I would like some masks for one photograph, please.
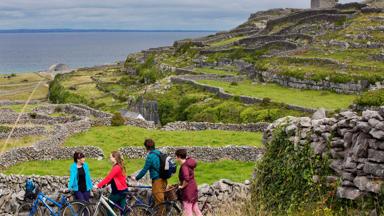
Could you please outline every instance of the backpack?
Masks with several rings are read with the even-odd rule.
[[[37,187],[34,183],[32,179],[28,178],[26,181],[25,186],[26,190],[25,188],[25,193],[24,197],[25,199],[29,199],[33,200],[36,199],[38,191]]]
[[[160,160],[160,178],[164,179],[168,179],[175,173],[176,173],[177,166],[175,162],[171,157],[166,154],[160,152],[160,154],[159,154],[155,152],[149,152],[158,156]]]

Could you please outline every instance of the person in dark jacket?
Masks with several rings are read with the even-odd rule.
[[[178,149],[175,153],[177,161],[181,164],[179,172],[179,178],[180,184],[179,189],[181,189],[182,195],[181,195],[183,206],[184,216],[193,216],[194,213],[197,216],[203,216],[198,206],[198,189],[197,184],[194,177],[194,170],[197,165],[197,161],[187,156],[187,149]]]
[[[74,192],[75,194],[75,199],[78,200],[83,201],[87,201],[88,203],[90,196],[90,191],[93,187],[90,174],[89,168],[87,163],[85,163],[85,156],[83,153],[79,152],[75,152],[74,155],[74,164],[73,162],[70,168],[70,176],[69,180],[68,187],[69,190]]]

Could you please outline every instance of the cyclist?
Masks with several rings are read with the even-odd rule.
[[[191,216],[194,214],[197,216],[203,216],[198,206],[198,190],[196,182],[194,176],[194,170],[197,164],[196,160],[192,159],[191,157],[187,157],[187,149],[178,149],[175,153],[176,157],[176,161],[177,161],[181,164],[179,172],[179,178],[180,184],[179,188],[182,192],[181,197],[183,204],[183,210],[185,216]]]
[[[106,185],[109,184],[111,185],[112,191],[109,197],[109,199],[119,206],[124,209],[126,204],[126,192],[128,191],[128,187],[126,181],[126,174],[124,165],[124,161],[119,151],[113,151],[110,155],[110,161],[113,163],[112,168],[108,175],[97,185],[97,188],[101,188]],[[114,215],[110,212],[108,212],[108,215]]]
[[[69,181],[68,186],[69,191],[75,192],[75,196],[76,200],[88,202],[90,197],[90,191],[92,188],[92,183],[89,168],[87,163],[85,163],[85,155],[81,152],[75,152],[73,158],[74,158],[74,162],[70,167],[70,177]]]
[[[156,155],[160,154],[160,151],[155,148],[155,142],[151,139],[147,139],[144,141],[144,145],[148,154],[143,168],[136,177],[132,174],[132,180],[137,181],[141,179],[147,173],[148,169],[150,173],[150,177],[152,180],[152,193],[156,204],[160,204],[160,203],[164,202],[164,191],[166,190],[167,184],[167,180],[160,177],[160,160],[158,156]]]

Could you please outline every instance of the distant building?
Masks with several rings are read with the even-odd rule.
[[[120,110],[120,114],[121,114],[123,118],[134,119],[144,120],[145,122],[145,118],[139,113],[133,112],[126,110]]]
[[[337,4],[338,0],[311,0],[311,8],[314,9],[327,8],[331,8],[335,6]]]

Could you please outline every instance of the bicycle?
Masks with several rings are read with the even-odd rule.
[[[89,213],[89,209],[84,207],[86,207],[86,203],[81,201],[69,201],[69,199],[72,195],[68,192],[62,194],[60,201],[56,201],[46,196],[43,192],[39,192],[36,199],[31,203],[26,202],[19,207],[15,215],[20,216],[41,216],[47,211],[48,215],[53,216],[79,216],[78,212],[81,210],[85,214]],[[46,211],[43,212],[42,206]],[[52,208],[49,204],[53,204]],[[66,196],[63,194],[67,194]]]
[[[96,203],[88,203],[84,208],[85,211],[87,206],[88,209],[94,209],[93,213],[92,213],[88,215],[95,216],[104,216],[108,215],[108,211],[111,215],[115,216],[119,216],[118,215],[113,209],[115,208],[119,210],[118,211],[119,215],[124,216],[130,215],[139,216],[148,216],[152,215],[151,207],[150,206],[145,204],[141,199],[139,204],[138,200],[132,205],[127,201],[125,208],[122,207],[115,203],[104,195],[102,190],[100,190],[100,197],[98,202]],[[133,195],[132,194],[128,191],[123,193],[128,197]],[[81,211],[80,209],[80,215],[85,215],[85,214],[82,209]]]
[[[169,189],[161,193],[165,193],[165,201],[157,205],[153,208],[153,212],[152,216],[159,216],[157,215],[166,216],[179,216],[183,215],[183,212],[181,207],[182,205],[176,194],[177,194],[179,190],[178,185],[174,185]],[[210,203],[208,202],[208,198],[206,198],[200,210],[201,211],[203,215],[214,215],[214,212],[212,207]],[[166,196],[168,195],[166,194],[172,194],[170,195]]]

